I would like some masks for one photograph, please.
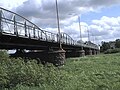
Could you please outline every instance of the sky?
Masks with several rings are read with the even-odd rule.
[[[80,33],[78,15],[80,18],[81,29],[82,35],[82,39],[83,41],[87,41],[88,39],[88,31],[90,36],[89,40],[90,39],[93,43],[99,44],[103,41],[112,41],[118,39],[120,39],[120,0],[57,0],[58,2],[59,15],[60,23],[60,31],[68,34],[75,40],[80,40]],[[0,0],[0,7],[13,11],[23,16],[28,19],[34,23],[42,29],[56,33],[58,32],[57,27],[56,13],[55,4],[55,0]]]

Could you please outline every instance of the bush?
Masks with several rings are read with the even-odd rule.
[[[35,87],[46,88],[51,88],[51,90],[57,90],[54,88],[59,88],[59,89],[63,88],[66,82],[67,79],[68,81],[69,76],[66,72],[62,72],[56,67],[55,67],[51,64],[47,64],[44,66],[41,64],[37,64],[36,60],[26,60],[29,62],[23,62],[26,61],[21,58],[16,58],[18,59],[13,58],[9,58],[9,54],[8,56],[6,52],[0,52],[0,57],[1,55],[0,62],[0,90],[3,88],[14,88],[18,85],[24,86],[26,87],[28,86],[33,87],[31,86]]]
[[[120,48],[116,48],[114,49],[109,49],[104,52],[106,54],[119,53],[120,52]]]

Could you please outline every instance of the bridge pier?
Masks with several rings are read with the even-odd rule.
[[[78,52],[77,50],[78,57],[84,57],[85,55],[85,51],[83,50],[79,50]]]
[[[90,49],[85,49],[85,55],[92,55],[92,50]]]
[[[81,57],[85,56],[85,51],[83,50],[70,50],[66,51],[66,58],[75,57]]]
[[[92,55],[92,50],[90,48],[88,51],[89,53],[87,54]]]
[[[85,55],[85,49],[84,51],[83,46],[79,52],[80,52],[80,57],[84,57]]]
[[[58,50],[54,51],[49,51],[48,54],[48,58],[51,62],[52,60],[52,62],[55,66],[59,66],[64,65],[65,61],[65,52],[67,51],[63,50]]]
[[[92,55],[96,55],[97,53],[95,49],[92,50]]]

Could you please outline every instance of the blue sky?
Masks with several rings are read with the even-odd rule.
[[[99,11],[97,12],[91,12],[93,11],[86,13],[84,13],[81,17],[81,21],[84,22],[88,22],[86,23],[91,24],[91,21],[97,19],[97,20],[101,19],[102,16],[112,17],[116,17],[120,16],[120,5],[114,5],[114,6],[103,8]]]
[[[58,4],[60,20],[60,26],[61,32],[64,32],[68,34],[75,40],[79,40],[80,38],[79,32],[78,16],[81,15],[81,19],[82,33],[83,41],[87,41],[88,40],[87,31],[89,29],[91,37],[90,36],[90,40],[94,41],[96,44],[100,44],[102,40],[103,41],[111,41],[120,38],[120,35],[117,33],[120,33],[120,0],[58,0]],[[0,0],[0,6],[7,9],[15,12],[23,16],[31,21],[41,28],[52,32],[57,33],[57,26],[56,15],[55,4],[55,0]],[[94,37],[91,36],[93,35]]]

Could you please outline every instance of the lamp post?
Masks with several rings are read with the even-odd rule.
[[[90,34],[88,26],[87,26],[88,38],[88,43],[90,40]]]
[[[88,41],[90,41],[90,33],[89,29],[87,25],[80,25],[86,27],[88,36]]]
[[[90,33],[89,29],[87,25],[82,25],[86,27],[88,36],[88,41],[90,41]]]
[[[95,37],[93,33],[91,31],[91,35],[93,39],[93,43],[95,44]]]
[[[79,25],[80,35],[80,41],[82,41],[82,37],[81,28],[80,20],[81,22],[80,16],[78,16]]]
[[[80,42],[82,42],[82,36],[81,27],[81,23],[80,25],[81,19],[79,15],[78,18],[79,24],[80,36]],[[82,45],[81,50],[83,50],[83,46]]]
[[[62,49],[61,40],[60,29],[59,18],[58,5],[57,0],[56,1],[56,7],[57,19],[58,31],[59,44],[59,48]]]

